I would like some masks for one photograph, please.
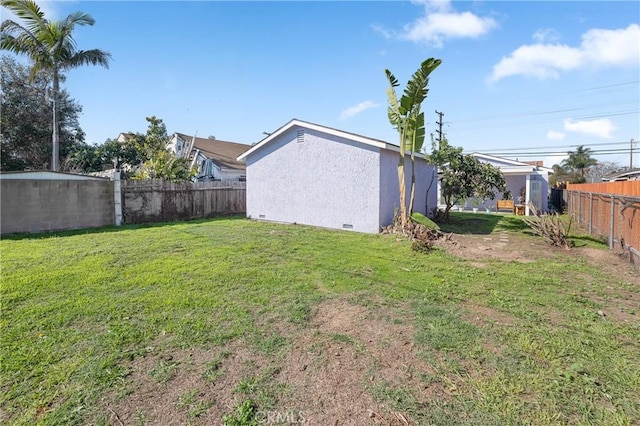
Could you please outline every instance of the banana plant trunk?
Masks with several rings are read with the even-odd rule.
[[[411,188],[408,213],[409,216],[413,214],[414,203],[415,193],[415,158],[414,151],[412,151],[411,154]]]
[[[400,155],[398,166],[398,171],[400,206],[400,211],[401,223],[404,228],[407,222],[406,194],[405,173],[405,162],[404,155]]]
[[[51,169],[54,171],[59,171],[59,132],[58,117],[57,110],[58,106],[59,78],[58,71],[54,69],[53,76],[53,99],[52,106],[53,104],[52,134],[52,158]]]

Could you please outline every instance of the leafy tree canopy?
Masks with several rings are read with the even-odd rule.
[[[99,49],[83,50],[78,50],[72,34],[76,26],[94,25],[94,21],[91,16],[82,12],[76,12],[69,15],[62,21],[50,21],[34,0],[1,0],[1,5],[15,14],[21,21],[4,20],[0,26],[0,49],[27,56],[33,62],[30,76],[32,80],[40,71],[48,71],[51,76],[52,123],[51,130],[52,150],[51,169],[55,171],[59,170],[59,157],[62,153],[60,129],[62,124],[59,117],[61,113],[59,105],[61,92],[60,83],[63,79],[62,72],[85,65],[101,65],[107,68],[110,54]]]
[[[33,73],[33,68],[22,64],[8,56],[1,56],[0,61],[1,112],[0,117],[0,167],[2,171],[15,170],[42,170],[50,168],[52,155],[51,132],[52,103],[50,101],[50,93],[47,88],[51,85],[52,73],[45,70]],[[58,112],[60,128],[60,154],[63,160],[79,147],[84,145],[84,133],[79,125],[78,118],[83,108],[63,90],[58,95]]]
[[[123,150],[122,152],[132,156],[134,161],[140,166],[132,177],[136,179],[155,178],[160,178],[172,181],[181,181],[188,180],[193,176],[195,171],[191,169],[188,159],[182,158],[178,158],[168,151],[166,148],[170,141],[165,125],[162,120],[154,116],[145,118],[149,124],[146,134],[131,134],[123,144]]]
[[[570,170],[579,172],[583,182],[584,182],[585,173],[588,168],[597,164],[597,160],[591,157],[591,148],[585,148],[583,145],[577,147],[575,151],[568,151],[569,157],[562,162],[562,166]]]
[[[509,195],[503,175],[500,169],[488,163],[482,162],[470,154],[462,154],[462,148],[451,146],[444,137],[438,146],[434,146],[429,160],[440,168],[441,195],[446,206],[444,214],[445,220],[449,220],[449,213],[454,204],[460,201],[471,197],[475,197],[485,200],[494,200],[497,192],[502,192],[505,196]]]

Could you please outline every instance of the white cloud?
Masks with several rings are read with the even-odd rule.
[[[536,31],[533,35],[533,39],[538,43],[555,43],[559,41],[560,37],[560,33],[553,29],[545,28],[547,29],[540,29]]]
[[[492,17],[482,17],[470,12],[457,12],[452,8],[450,0],[413,0],[412,4],[424,6],[424,15],[412,22],[405,25],[401,31],[391,31],[377,25],[371,27],[386,38],[394,37],[419,43],[424,43],[433,47],[440,48],[446,40],[460,38],[477,38],[487,33],[498,25]]]
[[[557,141],[562,140],[565,138],[565,134],[564,133],[551,130],[552,131],[547,132],[547,136],[546,134],[547,139],[554,141]]]
[[[547,43],[541,42],[534,44],[521,46],[494,66],[492,74],[488,81],[496,81],[509,76],[521,75],[543,79],[559,77],[560,72],[573,70],[585,67],[600,68],[622,66],[637,66],[640,62],[640,24],[631,24],[627,28],[614,30],[592,29],[583,34],[580,46],[576,47],[554,43]],[[536,33],[533,38],[545,39],[546,35]]]
[[[374,31],[382,35],[385,39],[389,39],[392,38],[394,34],[389,30],[386,29],[382,26],[378,24],[372,24],[371,27]]]
[[[452,12],[435,12],[427,15],[406,26],[403,37],[415,42],[423,42],[434,47],[442,47],[444,40],[448,39],[463,38],[476,38],[487,33],[498,24],[491,18],[482,18],[470,12],[464,12],[460,13]]]
[[[369,109],[377,107],[381,105],[372,101],[368,100],[360,103],[354,106],[349,107],[342,111],[340,118],[341,120],[345,120],[349,118],[353,117]]]
[[[564,130],[567,131],[581,133],[592,136],[597,136],[602,138],[609,139],[612,137],[612,132],[617,129],[608,118],[601,119],[580,121],[574,121],[570,119],[564,119]]]

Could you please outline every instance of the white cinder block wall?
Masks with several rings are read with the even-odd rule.
[[[247,215],[252,218],[291,223],[298,223],[337,229],[350,229],[362,232],[379,233],[379,195],[380,180],[379,175],[380,149],[346,139],[295,126],[247,157]],[[298,134],[300,130],[304,131],[301,140]]]

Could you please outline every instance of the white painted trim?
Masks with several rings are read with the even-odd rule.
[[[103,177],[76,174],[63,172],[45,171],[18,171],[14,172],[4,172],[0,173],[0,180],[110,180],[109,178]]]
[[[526,179],[525,192],[525,216],[529,216],[530,212],[529,204],[531,200],[530,196],[531,176],[532,175],[527,175],[525,179]]]
[[[517,166],[529,166],[534,168],[537,167],[527,163],[526,163],[495,156],[491,156],[491,155],[475,152],[471,154],[475,157],[480,157],[486,160],[491,160]]]
[[[293,127],[296,126],[324,133],[383,149],[395,152],[399,152],[399,147],[386,142],[351,133],[296,119],[293,119],[268,136],[238,157],[237,161],[244,161],[249,155],[258,150],[278,137]],[[423,154],[417,153],[414,155],[418,158],[424,158]],[[406,156],[410,156],[409,151]]]

